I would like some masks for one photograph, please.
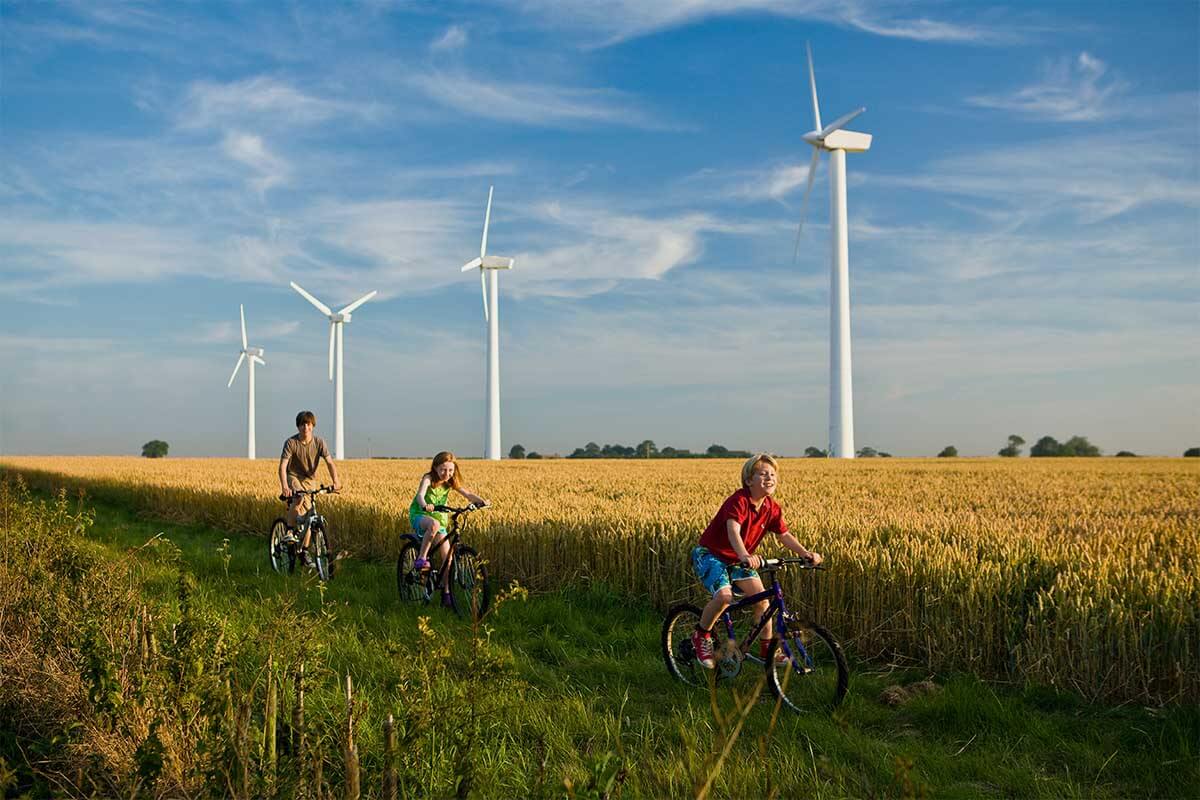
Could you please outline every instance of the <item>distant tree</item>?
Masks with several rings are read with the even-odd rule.
[[[544,457],[536,451],[530,451],[526,457],[526,459],[530,460],[537,459],[541,459]]]
[[[1031,457],[1054,457],[1062,455],[1062,446],[1057,440],[1050,436],[1043,436],[1032,447],[1030,453]]]
[[[1025,440],[1020,436],[1015,434],[1008,437],[1008,445],[1001,449],[998,454],[1003,457],[1018,457],[1021,452],[1021,446],[1025,444]]]
[[[939,452],[938,457],[957,457],[958,453],[957,448],[951,445],[944,448]]]
[[[1183,453],[1183,457],[1200,457],[1200,447],[1193,447],[1188,449]]]
[[[1062,445],[1061,455],[1065,456],[1082,457],[1097,457],[1101,455],[1101,449],[1088,441],[1087,437],[1081,436],[1073,436],[1064,443]]]
[[[891,458],[893,457],[891,453],[884,451],[878,451],[878,457],[885,458]]]
[[[1115,457],[1124,458],[1137,457],[1136,453],[1130,452],[1132,451],[1123,450],[1116,453]]]
[[[142,456],[148,458],[158,458],[167,457],[169,446],[167,442],[159,440],[151,440],[143,445],[142,452]]]
[[[526,459],[526,450],[521,444],[514,444],[510,450],[509,457],[511,459]]]
[[[600,453],[600,446],[594,442],[590,442],[585,445],[584,450],[587,457],[599,457]]]
[[[725,456],[729,454],[729,449],[718,444],[712,444],[706,449],[706,453],[710,456],[719,457]]]
[[[810,458],[827,458],[827,452],[814,446],[809,446],[805,448],[805,457]]]
[[[859,450],[856,455],[860,458],[871,458],[878,457],[879,455],[878,451],[869,446],[865,446]]]
[[[639,444],[636,449],[637,456],[643,458],[650,458],[658,454],[658,448],[652,440],[645,440]]]

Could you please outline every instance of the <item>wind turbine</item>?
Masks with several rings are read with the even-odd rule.
[[[242,348],[234,370],[226,388],[230,388],[243,362],[248,360],[248,431],[247,459],[256,459],[255,437],[255,363],[265,365],[265,361],[262,357],[265,352],[264,348],[256,347],[250,348],[248,344],[244,314],[244,306],[239,305],[239,310],[241,321],[241,336]]]
[[[377,291],[372,291],[336,312],[333,311],[293,281],[289,285],[330,320],[329,352],[329,379],[333,382],[335,375],[335,345],[336,351],[335,416],[335,432],[334,459],[344,460],[343,387],[343,324],[351,322],[352,312],[376,295]]]
[[[873,139],[870,134],[845,130],[844,126],[866,110],[863,106],[822,127],[811,49],[806,44],[815,129],[801,137],[814,148],[809,167],[807,184],[802,203],[796,242],[796,254],[798,254],[805,213],[821,151],[830,153],[830,217],[831,251],[829,457],[853,458],[855,454],[854,444],[848,263],[848,236],[846,182],[846,152],[867,152]]]
[[[488,325],[486,378],[487,382],[486,401],[486,419],[484,459],[501,460],[498,317],[498,270],[513,268],[514,259],[487,255],[486,251],[492,199],[494,187],[490,186],[479,257],[472,260],[461,268],[462,273],[479,268],[485,320]]]

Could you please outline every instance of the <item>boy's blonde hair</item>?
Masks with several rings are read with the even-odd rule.
[[[779,471],[779,466],[775,457],[768,453],[759,453],[746,460],[742,468],[742,481],[744,489],[748,486],[756,467],[759,463],[766,463],[775,469],[777,475]]]

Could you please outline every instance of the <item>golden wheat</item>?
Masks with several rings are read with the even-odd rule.
[[[1171,459],[811,460],[784,460],[779,493],[790,526],[803,543],[826,554],[831,569],[819,576],[790,576],[793,600],[831,627],[858,657],[1056,684],[1095,697],[1172,701],[1200,699],[1200,462]],[[541,590],[594,580],[661,604],[698,594],[685,556],[721,500],[738,485],[739,462],[716,460],[463,462],[468,485],[496,505],[474,518],[468,537],[490,560],[493,573]],[[20,473],[37,486],[69,485],[152,514],[262,533],[280,512],[275,461],[90,457],[6,457],[0,466]],[[362,557],[394,558],[399,534],[408,530],[406,510],[427,461],[347,461],[340,465],[345,491],[321,504],[332,523],[334,544]]]

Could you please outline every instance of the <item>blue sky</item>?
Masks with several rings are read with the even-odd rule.
[[[443,448],[478,457],[483,450],[484,326],[477,278],[457,269],[476,254],[488,184],[496,184],[489,252],[517,258],[500,279],[503,446],[564,453],[589,441],[699,448],[714,443],[793,454],[827,442],[829,253],[827,160],[819,169],[798,260],[791,257],[810,151],[800,136],[813,127],[803,44],[812,42],[823,120],[866,105],[852,127],[875,135],[870,152],[848,156],[856,443],[915,457],[955,444],[962,455],[995,453],[1008,436],[1085,435],[1106,450],[1177,455],[1200,442],[1200,9],[1195,2],[1089,3],[822,2],[801,0],[527,0],[330,3],[52,3],[0,0],[0,414],[0,453],[135,453],[151,437],[170,441],[172,455],[244,455],[246,385],[225,386],[238,353],[238,303],[245,303],[251,343],[265,347],[267,366],[258,369],[258,454],[273,455],[301,407],[318,413],[318,432],[332,439],[333,388],[326,378],[327,323],[287,285],[294,280],[332,306],[378,289],[346,329],[346,434],[349,455],[426,455]]]

